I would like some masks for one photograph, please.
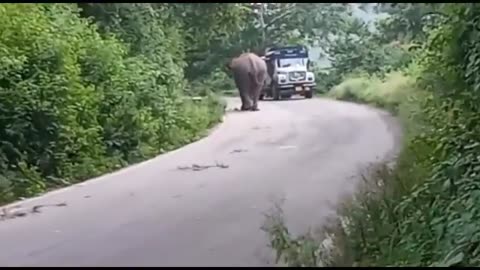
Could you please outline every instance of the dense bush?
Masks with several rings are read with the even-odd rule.
[[[351,232],[348,237],[354,260],[361,265],[420,266],[478,266],[480,262],[480,236],[479,179],[480,161],[478,157],[480,124],[478,115],[479,105],[477,72],[478,66],[478,30],[473,23],[480,12],[480,7],[476,4],[455,5],[447,4],[440,10],[449,18],[437,28],[429,33],[423,52],[417,60],[418,67],[412,67],[410,73],[416,80],[418,88],[427,91],[423,99],[416,99],[422,103],[422,132],[410,133],[395,170],[378,178],[387,184],[382,195],[374,198],[361,197],[362,204],[349,210],[350,228]],[[418,126],[418,119],[413,118],[409,122]]]
[[[150,33],[160,39],[152,48],[137,48],[141,40],[124,42],[110,34],[100,35],[95,25],[79,16],[79,11],[75,4],[1,4],[0,9],[0,137],[0,202],[6,202],[22,196],[30,196],[55,186],[67,184],[94,176],[128,163],[141,160],[190,141],[218,120],[221,114],[218,110],[220,104],[214,97],[194,104],[181,98],[180,94],[185,85],[182,68],[184,64],[180,55],[161,33],[161,25],[156,26],[157,31]]]
[[[238,91],[235,85],[232,77],[227,75],[224,71],[217,69],[208,76],[207,77],[191,81],[190,85],[186,88],[188,93],[191,95],[204,95],[211,92],[224,95],[238,95]]]
[[[352,75],[344,81],[331,89],[328,93],[328,95],[337,99],[359,102],[364,102],[396,112],[400,104],[409,96],[413,89],[413,85],[414,81],[400,72],[387,73],[384,78],[381,79],[374,75]]]
[[[344,37],[334,41],[329,50],[330,54],[335,56],[328,74],[318,76],[321,86],[324,92],[328,92],[333,87],[341,83],[353,74],[364,74],[375,75],[376,77],[383,78],[385,74],[393,72],[402,69],[411,63],[413,55],[409,50],[410,44],[400,44],[397,42],[392,42],[385,44],[378,44],[375,38],[371,37],[372,33],[360,33],[355,35],[356,39],[349,36],[353,34],[347,32]]]

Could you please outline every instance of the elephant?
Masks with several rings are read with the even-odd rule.
[[[267,67],[265,61],[260,57],[253,53],[245,53],[233,59],[227,64],[227,68],[232,71],[235,83],[239,91],[242,103],[241,110],[244,111],[250,110],[251,111],[258,111],[258,101],[267,76]]]

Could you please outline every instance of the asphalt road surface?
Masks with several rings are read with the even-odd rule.
[[[37,205],[66,203],[66,206],[48,206],[24,217],[0,221],[0,266],[267,266],[272,264],[272,251],[267,246],[267,236],[260,228],[265,220],[264,213],[280,200],[285,200],[283,206],[289,228],[295,233],[305,232],[311,225],[321,224],[343,197],[352,193],[358,182],[360,170],[372,162],[387,158],[395,152],[399,126],[385,113],[360,105],[321,99],[278,101],[265,101],[260,103],[260,112],[229,112],[223,123],[213,130],[210,136],[180,149],[119,171],[76,185],[19,203],[23,212]],[[198,170],[188,169],[194,164],[201,166],[219,165]],[[229,107],[239,106],[239,99],[229,99]]]

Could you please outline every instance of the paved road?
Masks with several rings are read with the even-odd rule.
[[[359,105],[320,99],[262,102],[260,112],[250,113],[230,112],[220,126],[207,138],[178,150],[131,167],[96,179],[20,203],[26,209],[38,204],[52,204],[66,202],[68,206],[43,208],[40,213],[0,222],[0,266],[267,266],[272,256],[265,233],[259,230],[265,219],[263,215],[278,199],[285,199],[284,208],[288,225],[296,232],[302,232],[311,225],[321,223],[342,196],[351,194],[357,181],[358,170],[368,164],[393,153],[397,127],[384,113]],[[177,166],[212,165],[216,162],[224,164],[229,168],[214,167],[200,171],[179,170]],[[237,105],[239,100],[229,100],[230,105]]]

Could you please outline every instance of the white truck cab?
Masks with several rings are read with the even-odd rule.
[[[286,47],[270,49],[264,58],[267,64],[269,76],[260,97],[262,99],[265,97],[271,97],[276,100],[283,98],[289,98],[293,95],[297,94],[308,98],[312,98],[315,86],[316,86],[314,73],[308,70],[309,64],[308,53],[305,47],[301,46],[295,46],[293,47]]]

